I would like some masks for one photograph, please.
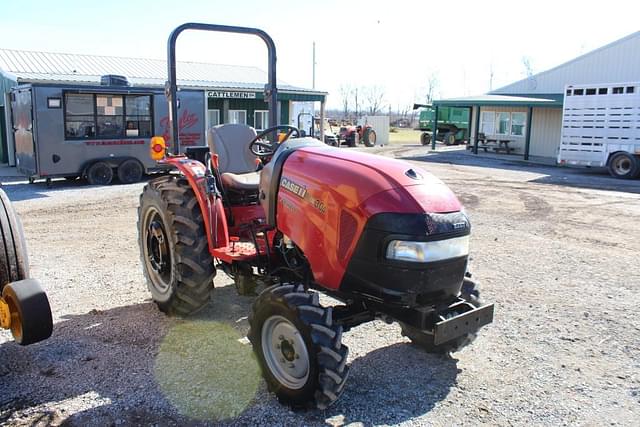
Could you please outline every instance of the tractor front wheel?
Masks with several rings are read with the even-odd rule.
[[[146,185],[140,198],[140,205],[138,211],[138,226],[141,260],[146,279],[153,298],[160,310],[170,315],[187,316],[206,305],[213,290],[213,280],[216,271],[209,253],[203,218],[195,195],[188,182],[183,176],[169,175],[155,179]]]
[[[275,393],[280,402],[295,408],[312,408],[325,409],[337,400],[344,388],[348,374],[347,360],[348,348],[341,343],[342,327],[333,324],[331,308],[324,308],[319,303],[318,294],[306,291],[302,285],[275,285],[264,290],[253,304],[253,309],[249,319],[250,329],[248,335],[260,364],[269,389]]]
[[[422,349],[428,353],[445,354],[457,351],[470,344],[476,339],[476,333],[470,333],[453,340],[437,345],[434,344],[434,336],[428,331],[423,331],[410,325],[400,322],[402,331],[402,335],[410,339],[414,345]],[[479,287],[474,281],[465,276],[460,296],[476,307],[480,307],[481,303]]]

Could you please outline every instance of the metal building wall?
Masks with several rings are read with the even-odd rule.
[[[533,113],[531,133],[530,151],[530,155],[534,156],[549,157],[556,157],[560,143],[562,124],[562,108],[534,108]]]
[[[494,94],[562,94],[566,84],[573,84],[619,83],[629,81],[637,81],[640,74],[640,32],[636,32],[624,38],[585,54],[556,67],[490,92]]]

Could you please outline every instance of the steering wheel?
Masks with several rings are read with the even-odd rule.
[[[278,125],[269,128],[261,132],[250,142],[249,147],[250,151],[255,155],[259,157],[270,157],[276,151],[278,144],[287,140],[295,132],[295,138],[300,138],[300,132],[298,128],[288,125]],[[269,142],[268,140],[262,139],[267,135],[278,130],[286,130],[287,132],[283,140],[276,143]]]

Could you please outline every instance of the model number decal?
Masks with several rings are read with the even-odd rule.
[[[316,199],[313,202],[313,204],[314,208],[315,208],[323,214],[326,212],[326,207],[324,203],[320,200]]]
[[[280,185],[281,187],[290,192],[303,199],[304,199],[307,193],[307,190],[305,186],[296,183],[285,177],[282,177]]]

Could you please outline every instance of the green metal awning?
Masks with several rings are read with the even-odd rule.
[[[553,94],[548,98],[526,97],[520,96],[498,95],[485,95],[437,100],[432,101],[434,106],[470,107],[477,106],[484,106],[537,107],[562,107],[563,103],[562,95]]]

